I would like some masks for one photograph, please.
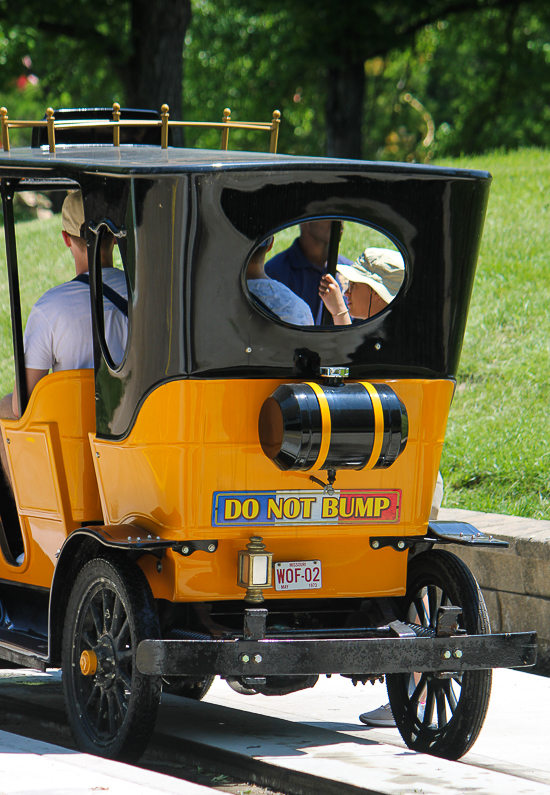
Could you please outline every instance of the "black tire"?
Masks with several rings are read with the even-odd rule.
[[[482,727],[488,708],[492,678],[492,670],[475,670],[453,675],[449,678],[440,678],[434,673],[387,675],[387,688],[392,712],[397,726],[407,746],[412,749],[453,760],[460,758],[472,747]],[[405,621],[435,630],[437,611],[440,605],[453,605],[463,607],[459,625],[470,634],[490,634],[490,624],[483,596],[475,579],[465,564],[456,556],[446,551],[432,550],[412,559],[409,565],[407,595],[399,601],[399,617]]]
[[[169,677],[163,679],[162,687],[164,692],[169,694],[188,698],[199,701],[204,698],[214,681],[215,676],[211,675],[202,680],[198,681],[192,677]]]
[[[78,747],[81,751],[127,762],[137,761],[144,751],[153,732],[161,694],[161,681],[159,677],[145,676],[139,672],[135,663],[136,650],[141,640],[161,638],[154,601],[147,580],[139,567],[123,559],[112,559],[107,556],[89,561],[79,572],[69,598],[64,625],[62,653],[63,684],[68,718]],[[98,659],[97,671],[93,676],[81,673],[80,660],[83,651],[93,651]]]

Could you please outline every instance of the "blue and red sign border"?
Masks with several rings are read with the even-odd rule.
[[[212,527],[245,526],[308,525],[393,524],[399,523],[401,506],[401,489],[343,489],[330,492],[309,490],[231,491],[214,492],[212,503]]]

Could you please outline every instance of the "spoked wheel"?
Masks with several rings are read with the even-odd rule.
[[[492,670],[477,670],[451,674],[423,673],[391,674],[387,676],[387,688],[392,712],[398,728],[406,744],[412,749],[455,760],[459,758],[472,747],[481,729],[487,712],[491,688]],[[453,605],[463,607],[459,625],[470,634],[490,634],[490,624],[484,600],[476,580],[464,563],[456,556],[446,551],[432,550],[412,559],[409,565],[407,594],[401,601],[400,619],[408,623],[417,624],[435,632],[438,607]]]
[[[161,678],[142,675],[135,665],[136,650],[141,641],[148,638],[159,639],[160,633],[154,602],[147,580],[138,566],[123,559],[96,558],[86,564],[78,574],[69,599],[64,628],[62,654],[63,684],[69,721],[78,747],[85,752],[125,761],[136,761],[143,753],[153,731],[161,694]]]

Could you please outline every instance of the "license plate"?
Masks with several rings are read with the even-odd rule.
[[[278,562],[274,564],[275,585],[275,591],[303,590],[318,589],[322,588],[321,563],[319,560],[305,561]]]

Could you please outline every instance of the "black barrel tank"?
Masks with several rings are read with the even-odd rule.
[[[406,408],[391,387],[385,384],[372,384],[368,382],[348,383],[331,386],[309,382],[280,385],[263,404],[259,419],[259,437],[263,452],[281,470],[303,470],[377,469],[390,467],[405,448],[408,434],[408,420]]]

